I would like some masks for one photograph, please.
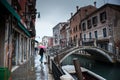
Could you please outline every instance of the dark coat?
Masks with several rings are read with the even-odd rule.
[[[41,48],[39,52],[39,55],[43,55],[44,51],[45,52],[43,48]]]

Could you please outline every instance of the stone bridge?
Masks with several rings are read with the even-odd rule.
[[[89,46],[83,46],[81,47],[76,47],[64,50],[60,52],[58,52],[54,59],[56,59],[54,60],[58,62],[59,65],[66,57],[67,57],[72,54],[74,53],[78,53],[79,55],[80,51],[88,52],[87,53],[87,54],[91,54],[90,55],[93,59],[106,62],[115,63],[116,62],[115,58],[116,58],[115,54],[109,52],[103,49],[97,47]]]

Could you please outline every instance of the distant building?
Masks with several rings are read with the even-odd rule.
[[[65,29],[66,31],[66,38],[67,44],[65,45],[69,46],[70,44],[70,22],[68,21]]]
[[[58,46],[59,48],[61,36],[60,33],[61,28],[66,24],[66,22],[62,22],[58,24],[54,27],[53,28],[53,46]]]
[[[69,31],[70,29],[69,22],[65,23],[65,24],[60,30],[60,43],[61,47],[66,47],[68,45],[69,41],[69,36],[70,38]]]
[[[49,36],[44,36],[42,39],[42,45],[46,46],[46,48],[50,48],[53,47],[53,37]]]
[[[113,53],[114,53],[117,51],[115,50],[119,48],[119,52],[120,50],[120,5],[108,4],[106,4],[104,5],[98,9],[96,10],[92,13],[86,17],[81,21],[81,26],[82,32],[83,44],[86,45],[93,45],[98,46],[107,50]]]
[[[75,8],[77,8],[77,12],[73,15],[73,13],[71,13],[70,24],[70,38],[71,44],[77,44],[80,40],[82,35],[81,34],[81,27],[80,23],[82,19],[89,15],[91,13],[96,10],[96,7],[91,5],[87,5],[89,6],[81,7],[80,10],[78,6]],[[79,44],[80,44],[80,43],[79,42]]]

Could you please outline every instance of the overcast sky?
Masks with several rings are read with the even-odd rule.
[[[76,12],[76,6],[79,6],[79,8],[85,6],[89,5],[93,5],[93,4],[95,0],[37,0],[36,4],[37,12],[40,12],[41,17],[36,19],[35,25],[36,29],[36,40],[38,40],[40,42],[43,36],[51,36],[53,35],[52,28],[58,24],[60,22],[67,22],[67,20],[69,20],[71,16],[71,12],[74,13]],[[97,8],[98,8],[106,3],[119,4],[120,6],[120,0],[96,0],[97,4]]]

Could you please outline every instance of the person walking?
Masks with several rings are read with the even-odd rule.
[[[40,56],[40,62],[43,63],[43,53],[45,52],[43,48],[40,48],[39,54]]]

